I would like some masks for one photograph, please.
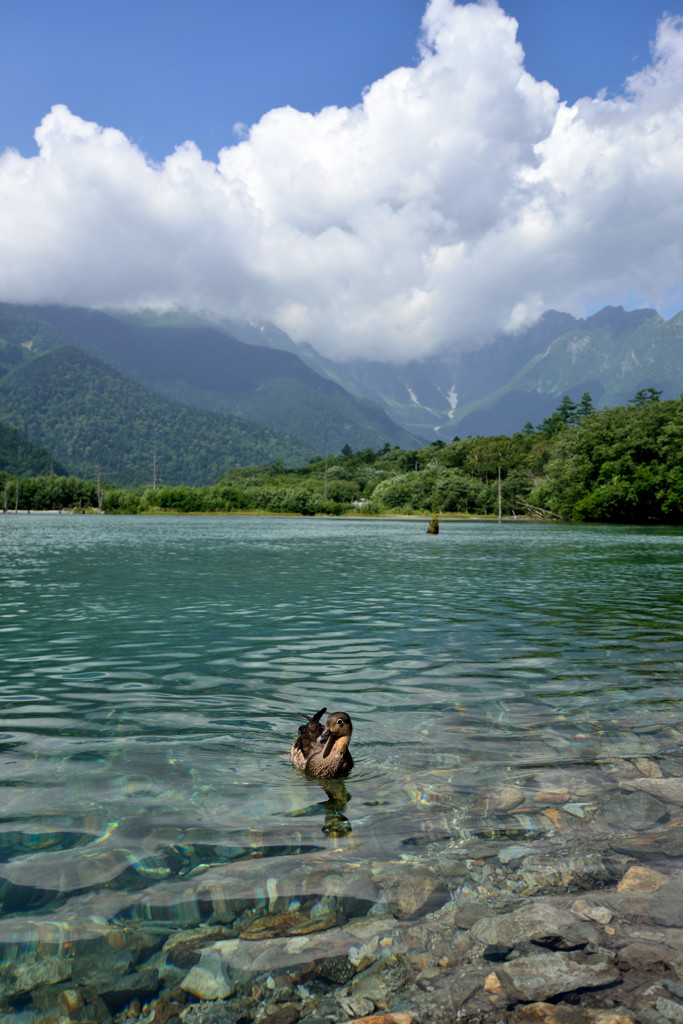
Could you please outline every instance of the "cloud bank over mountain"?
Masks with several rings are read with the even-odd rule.
[[[91,306],[182,307],[229,316],[267,319],[332,358],[358,357],[402,361],[529,323],[550,306],[581,315],[593,305],[635,301],[660,307],[683,300],[683,20],[666,17],[660,22],[650,64],[628,80],[621,96],[585,98],[567,107],[551,84],[536,81],[526,72],[515,21],[493,2],[454,7],[452,0],[430,0],[423,21],[419,61],[374,82],[354,108],[327,107],[315,115],[285,108],[270,111],[212,163],[189,141],[156,165],[118,130],[82,120],[63,106],[54,106],[35,132],[39,155],[27,158],[9,149],[0,156],[0,299],[18,302],[56,302]]]

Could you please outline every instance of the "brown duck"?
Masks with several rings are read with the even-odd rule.
[[[335,778],[348,775],[354,763],[348,749],[353,727],[349,715],[344,712],[335,712],[327,716],[324,728],[320,721],[327,708],[323,708],[312,717],[300,713],[306,720],[306,724],[299,726],[298,736],[291,748],[290,755],[292,763],[298,768],[312,775],[322,778]]]

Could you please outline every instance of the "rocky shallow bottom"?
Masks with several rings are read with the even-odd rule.
[[[190,876],[132,894],[99,890],[66,902],[57,916],[24,914],[5,917],[0,926],[0,1013],[4,1024],[66,1024],[72,1022],[175,1024],[282,1024],[363,1021],[367,1024],[438,1024],[455,1021],[521,1024],[668,1024],[683,1021],[683,760],[667,755],[545,772],[480,796],[493,827],[463,836],[446,819],[398,856],[358,857],[342,846],[324,853],[201,867]]]

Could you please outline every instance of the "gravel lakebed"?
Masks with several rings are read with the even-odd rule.
[[[0,1019],[6,1024],[66,1024],[72,1022],[131,1024],[315,1024],[362,1021],[366,1024],[438,1024],[457,1021],[508,1024],[683,1024],[683,760],[679,757],[681,733],[671,727],[660,755],[546,770],[473,797],[493,824],[476,835],[458,830],[448,809],[439,810],[438,791],[453,784],[447,773],[430,775],[432,827],[397,853],[360,856],[332,839],[323,851],[202,866],[183,878],[154,879],[143,892],[100,888],[71,897],[55,912],[13,912],[0,920]]]

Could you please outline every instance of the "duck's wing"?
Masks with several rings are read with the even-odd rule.
[[[301,751],[306,757],[315,750],[318,749],[317,745],[318,739],[323,731],[323,727],[320,723],[320,719],[327,710],[323,708],[312,717],[310,717],[304,713],[298,712],[306,719],[306,723],[300,726],[298,730],[298,736],[294,744],[294,748]]]

